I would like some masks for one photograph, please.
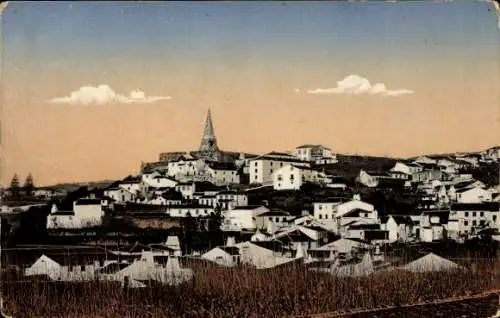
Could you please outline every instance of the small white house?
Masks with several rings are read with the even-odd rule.
[[[99,199],[80,199],[74,202],[72,211],[58,211],[57,205],[53,204],[51,212],[47,217],[47,229],[53,229],[60,228],[73,229],[86,228],[98,226],[102,225],[102,219],[104,215],[103,206],[106,202]]]
[[[193,182],[187,182],[185,183],[178,183],[175,187],[175,189],[176,191],[181,193],[184,199],[192,199],[196,189],[195,183]]]
[[[248,197],[246,194],[227,190],[229,191],[221,191],[216,194],[216,199],[218,204],[220,204],[222,209],[230,209],[241,206],[245,206],[248,205]]]
[[[255,216],[265,212],[271,211],[266,207],[257,205],[251,206],[244,206],[236,207],[230,210],[223,212],[224,222],[222,228],[225,230],[256,230],[256,225]]]
[[[319,171],[306,167],[299,166],[292,164],[288,164],[281,168],[280,168],[273,173],[273,188],[276,190],[299,190],[305,182],[317,183],[318,184],[325,183],[325,175]]]
[[[177,184],[178,182],[176,180],[166,176],[164,176],[158,172],[154,171],[154,172],[142,174],[141,178],[146,187],[151,188],[174,188]]]
[[[140,179],[136,178],[130,178],[120,182],[119,186],[128,191],[135,194],[141,192],[142,190],[142,185]]]
[[[208,174],[211,182],[216,185],[221,185],[240,184],[240,175],[238,174],[238,170],[236,166],[232,164],[219,163],[215,162],[210,162],[205,169],[205,173]]]
[[[301,145],[293,150],[293,155],[299,159],[305,161],[313,162],[317,164],[332,164],[337,163],[336,155],[332,153],[330,148],[325,147],[321,145]]]
[[[334,215],[337,213],[336,207],[342,203],[341,199],[337,199],[333,198],[331,199],[325,200],[321,202],[314,202],[313,205],[313,217],[319,220],[330,220],[334,219]]]
[[[398,242],[408,242],[413,234],[413,229],[416,225],[414,221],[408,216],[400,215],[390,215],[387,217],[382,218],[381,228],[388,231],[389,239],[389,243]]]
[[[120,187],[114,187],[104,190],[104,195],[112,199],[116,202],[122,203],[127,202],[135,202],[136,200],[136,194],[131,192],[128,190],[124,188]]]

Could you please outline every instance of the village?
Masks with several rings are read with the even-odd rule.
[[[2,255],[4,268],[15,268],[23,277],[40,276],[57,281],[114,280],[131,287],[146,287],[146,281],[154,280],[169,285],[178,285],[193,278],[193,270],[184,266],[186,259],[207,262],[213,266],[227,268],[245,265],[261,270],[299,262],[311,270],[347,276],[360,276],[397,267],[416,272],[453,269],[463,266],[433,252],[414,254],[414,261],[396,262],[393,254],[394,246],[418,247],[422,244],[437,244],[451,242],[460,245],[486,236],[493,242],[500,239],[500,201],[498,179],[500,146],[480,152],[422,156],[406,159],[349,157],[335,154],[329,147],[318,145],[301,145],[289,152],[274,152],[255,154],[223,151],[219,149],[209,109],[199,151],[161,153],[157,162],[141,163],[141,172],[99,187],[79,189],[65,193],[49,187],[38,188],[33,185],[33,178],[30,174],[22,188],[16,175],[8,189],[3,190],[2,221],[4,241]],[[18,196],[30,197],[33,203],[14,207],[4,203]]]

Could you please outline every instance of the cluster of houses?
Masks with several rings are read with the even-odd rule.
[[[486,229],[498,230],[500,226],[500,199],[498,186],[491,187],[462,172],[486,164],[499,163],[500,148],[496,147],[480,153],[439,156],[424,156],[396,162],[393,167],[382,173],[360,170],[356,182],[367,188],[381,187],[387,182],[397,183],[419,195],[419,206],[417,210],[398,214],[383,214],[357,193],[348,197],[330,197],[314,201],[311,208],[297,215],[285,210],[270,207],[264,202],[254,205],[248,201],[251,191],[300,191],[305,184],[315,184],[323,188],[333,188],[342,191],[349,188],[344,179],[328,173],[325,167],[339,164],[336,155],[322,145],[302,145],[288,153],[272,152],[260,155],[226,152],[218,149],[210,113],[207,118],[199,151],[162,153],[158,162],[141,164],[141,175],[128,177],[104,189],[101,195],[77,199],[70,210],[61,209],[55,203],[47,217],[47,229],[77,229],[100,226],[106,213],[120,207],[154,207],[165,219],[204,218],[220,212],[223,220],[221,228],[230,238],[235,233],[244,233],[250,238],[238,243],[232,238],[226,245],[200,252],[195,256],[223,266],[235,266],[241,263],[251,264],[259,268],[268,268],[302,259],[311,263],[329,261],[340,271],[354,272],[368,264],[384,263],[380,247],[388,243],[433,242],[447,238],[461,241],[471,237]],[[133,269],[144,265],[149,276],[171,267],[155,264],[155,257],[142,250],[131,263],[114,263],[114,278],[134,278]],[[345,261],[358,258],[362,260],[358,267],[342,267]],[[56,268],[57,261],[42,259]],[[139,211],[146,219],[149,214]],[[65,275],[53,274],[60,279]],[[145,280],[140,276],[137,281]]]

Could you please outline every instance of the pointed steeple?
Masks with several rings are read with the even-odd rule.
[[[206,118],[204,131],[199,150],[201,152],[213,152],[218,151],[217,141],[215,135],[211,116],[211,112],[210,109],[208,109]]]

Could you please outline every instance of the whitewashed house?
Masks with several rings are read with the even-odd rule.
[[[116,202],[120,203],[131,202],[135,202],[136,200],[137,195],[124,188],[118,186],[116,187],[108,188],[104,190],[104,195],[112,199]]]
[[[398,179],[412,180],[412,175],[417,173],[423,171],[423,167],[420,165],[416,163],[412,163],[396,162],[393,168],[390,169],[389,174],[392,177]]]
[[[177,180],[182,180],[186,179],[189,180],[193,180],[195,176],[205,169],[206,165],[202,159],[197,159],[188,154],[180,157],[179,159],[168,162],[168,170],[167,172],[168,176],[175,178]]]
[[[235,191],[229,190],[224,190],[226,191],[221,191],[216,194],[216,198],[217,202],[221,207],[224,210],[228,209],[232,209],[236,207],[245,206],[249,205],[248,204],[248,197],[246,194]]]
[[[79,199],[73,203],[73,211],[59,211],[56,204],[53,204],[51,212],[47,217],[47,229],[57,229],[55,228],[73,229],[86,228],[98,226],[102,225],[102,219],[104,215],[103,206],[107,204],[106,201],[99,199]]]
[[[145,173],[141,176],[143,184],[148,188],[175,188],[175,186],[179,183],[176,180],[171,178],[172,177],[165,176],[156,171],[149,173]]]
[[[450,215],[448,223],[448,229],[450,236],[455,239],[477,233],[479,231],[487,228],[500,229],[500,204],[497,202],[484,202],[482,203],[459,203],[451,205],[450,210]]]
[[[244,206],[236,207],[230,210],[223,212],[224,221],[223,222],[222,229],[226,231],[237,231],[248,230],[255,231],[256,227],[255,216],[270,211],[267,207],[256,205],[250,206]]]
[[[307,167],[311,166],[309,162],[303,161],[289,154],[283,153],[272,152],[249,160],[249,182],[252,184],[272,184],[273,180],[273,173],[277,170],[283,167],[287,164],[293,163],[294,165]]]
[[[204,195],[206,196],[201,196],[197,198],[199,204],[203,206],[209,206],[216,207],[218,202],[216,196],[214,195]]]
[[[338,162],[336,155],[332,153],[330,148],[325,147],[321,145],[301,145],[293,150],[293,155],[299,159],[303,161],[307,161],[312,162],[319,165],[326,164],[333,164]]]
[[[342,203],[342,199],[338,198],[330,198],[332,199],[327,199],[320,202],[314,202],[313,205],[313,216],[318,220],[333,220],[336,213],[337,212],[336,207]]]
[[[319,184],[325,184],[326,175],[320,171],[306,167],[296,165],[292,164],[288,164],[278,169],[273,173],[273,188],[276,190],[299,190],[303,184],[307,182]]]
[[[119,183],[119,187],[120,187],[132,193],[136,194],[142,192],[142,185],[140,179],[135,177],[129,177]]]
[[[398,242],[407,242],[411,240],[414,232],[414,229],[418,224],[412,220],[410,216],[402,215],[389,215],[381,218],[381,228],[388,231],[389,239],[388,237],[389,243]]]
[[[337,220],[337,224],[341,227],[345,224],[354,221],[362,221],[368,219],[368,220],[379,221],[378,214],[373,205],[366,202],[361,201],[359,195],[355,195],[353,200],[346,202],[336,206],[336,210],[335,219]]]
[[[492,200],[492,193],[489,191],[485,189],[479,187],[475,187],[473,188],[465,188],[457,190],[456,189],[457,202],[460,203],[472,203],[491,202]]]
[[[238,168],[234,164],[226,163],[213,162],[209,162],[205,170],[205,171],[209,176],[211,182],[216,185],[223,185],[240,184],[240,176],[238,173]]]
[[[363,170],[360,170],[360,172],[357,178],[357,181],[365,186],[372,188],[377,187],[378,183],[378,178],[369,174],[369,173]]]
[[[425,242],[429,242],[438,241],[442,240],[447,237],[447,233],[450,215],[450,210],[431,210],[427,211],[423,211],[420,218],[420,223],[419,228],[416,232],[420,237],[420,241]]]
[[[175,189],[176,191],[181,193],[184,199],[193,199],[194,194],[196,190],[196,186],[194,182],[181,182],[183,183],[178,183],[175,187]]]

